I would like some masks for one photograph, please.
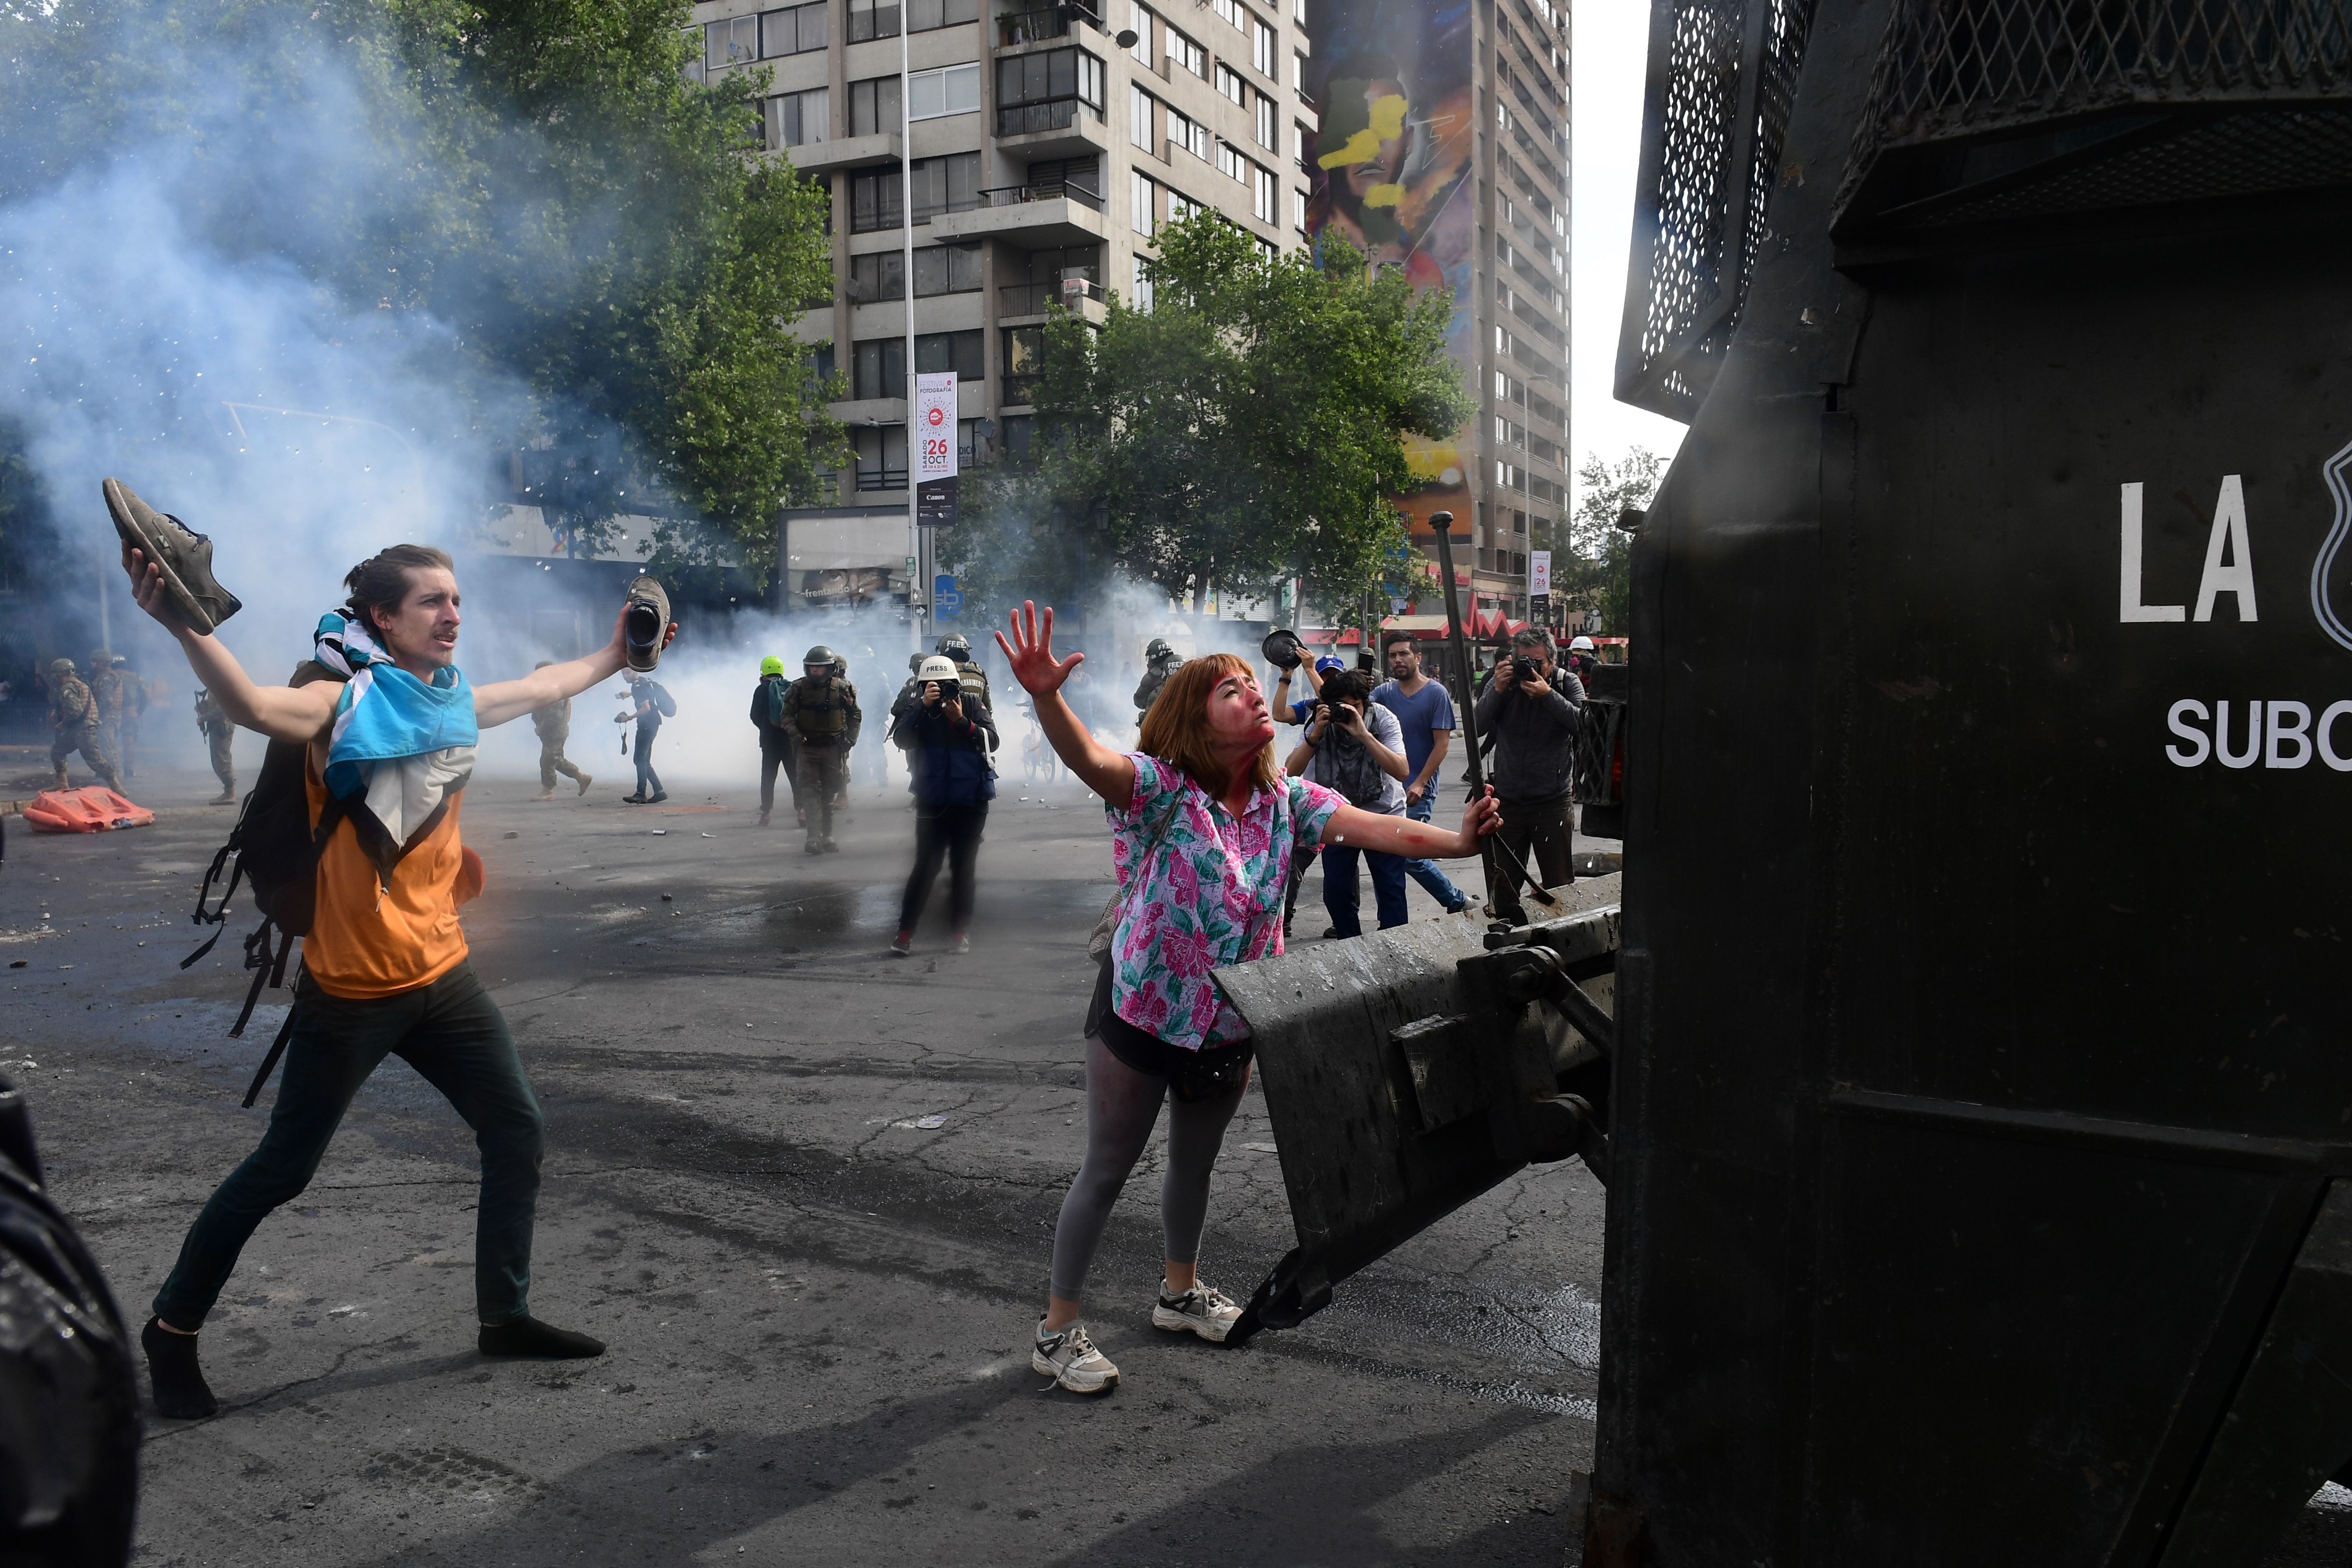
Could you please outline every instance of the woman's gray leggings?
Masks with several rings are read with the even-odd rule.
[[[1149,1141],[1164,1098],[1171,1106],[1171,1136],[1160,1196],[1166,1258],[1181,1263],[1194,1262],[1204,1221],[1213,1163],[1248,1079],[1231,1096],[1187,1104],[1168,1095],[1168,1079],[1128,1068],[1097,1036],[1087,1038],[1088,1125],[1087,1156],[1066,1197],[1056,1227],[1051,1275],[1052,1293],[1064,1300],[1077,1300],[1112,1207]]]

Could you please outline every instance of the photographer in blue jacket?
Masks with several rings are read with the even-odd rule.
[[[969,928],[975,898],[976,859],[994,788],[992,755],[999,741],[992,717],[976,694],[965,692],[952,659],[936,656],[925,659],[917,672],[920,702],[901,706],[889,736],[909,757],[917,813],[916,862],[906,889],[893,953],[910,954],[915,929],[944,857],[950,868],[950,952],[969,952]]]

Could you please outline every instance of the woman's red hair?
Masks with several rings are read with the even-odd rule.
[[[1170,676],[1142,721],[1138,749],[1182,771],[1213,795],[1221,795],[1231,782],[1229,765],[1220,753],[1206,714],[1210,697],[1225,679],[1237,675],[1255,683],[1255,672],[1247,661],[1232,653],[1214,653],[1187,661]],[[1271,736],[1255,761],[1255,781],[1259,787],[1271,788],[1277,773],[1275,746]]]

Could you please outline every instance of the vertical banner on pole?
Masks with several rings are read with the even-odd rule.
[[[1551,554],[1548,549],[1529,552],[1528,583],[1531,617],[1538,623],[1549,624]]]
[[[912,457],[917,491],[917,520],[919,526],[950,526],[955,522],[958,466],[958,378],[954,372],[917,374]]]

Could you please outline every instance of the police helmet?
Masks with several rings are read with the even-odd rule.
[[[763,677],[781,675],[784,673],[784,667],[780,658],[775,656],[768,656],[762,658],[761,665],[761,672]]]
[[[1145,653],[1148,659],[1156,658],[1172,652],[1171,646],[1162,637],[1154,637],[1146,646]]]
[[[90,656],[90,660],[93,669],[104,668],[110,666],[112,659],[110,652],[101,647],[93,651]]]
[[[929,656],[925,656],[918,652],[909,655],[908,665],[910,675],[917,674]]]
[[[960,674],[953,660],[942,655],[936,655],[924,659],[917,672],[917,680],[924,682],[937,681],[946,684],[957,684],[960,690]]]
[[[830,647],[824,645],[817,645],[809,649],[803,662],[805,668],[831,667],[836,662],[838,657]]]
[[[49,668],[53,675],[72,675],[76,673],[75,662],[67,658],[59,658],[53,660]]]

